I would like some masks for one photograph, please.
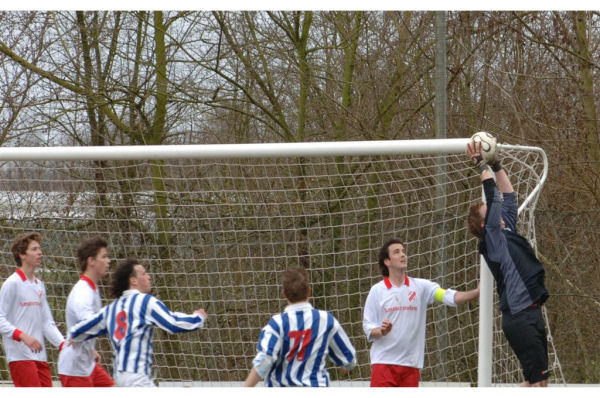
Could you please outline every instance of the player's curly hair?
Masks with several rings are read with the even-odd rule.
[[[466,221],[466,226],[469,232],[477,238],[481,238],[483,234],[482,219],[480,213],[480,208],[485,204],[480,200],[479,200],[472,203],[469,208],[468,215]]]
[[[108,244],[107,240],[99,236],[89,238],[82,241],[77,250],[77,254],[81,271],[82,273],[86,271],[87,267],[87,260],[90,256],[93,258],[97,256],[101,248],[107,248]]]
[[[138,260],[134,258],[128,258],[115,269],[112,276],[111,293],[114,298],[119,298],[125,290],[129,290],[129,279],[131,276],[135,276],[135,265],[140,264]]]
[[[389,269],[385,264],[385,260],[389,258],[389,247],[393,244],[402,244],[404,247],[404,243],[401,239],[393,238],[385,242],[381,248],[379,252],[379,264],[382,275],[385,277],[389,276]]]
[[[30,232],[19,235],[15,238],[11,246],[11,251],[13,255],[15,261],[18,267],[22,265],[21,261],[20,254],[25,255],[31,241],[36,241],[40,244],[42,238],[40,233],[36,232]]]
[[[310,288],[308,274],[305,268],[301,266],[287,268],[282,274],[282,280],[283,292],[290,303],[294,303],[304,301],[308,299]]]

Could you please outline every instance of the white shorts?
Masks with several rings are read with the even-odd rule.
[[[117,372],[114,377],[115,383],[117,387],[156,387],[156,386],[152,379],[147,375],[138,373],[124,372]]]

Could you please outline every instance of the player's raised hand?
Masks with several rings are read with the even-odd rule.
[[[482,164],[483,160],[482,149],[482,145],[481,141],[476,141],[472,138],[467,144],[467,156],[470,160],[470,161],[473,166],[478,167]]]
[[[208,315],[204,309],[198,309],[193,312],[195,314],[197,314],[201,315],[205,320],[208,316]]]
[[[392,324],[390,320],[386,318],[382,321],[381,330],[382,336],[383,336],[387,335],[391,330],[392,328]]]
[[[42,351],[43,347],[41,343],[35,338],[24,333],[22,333],[19,337],[21,341],[31,349],[34,353],[38,353]]]

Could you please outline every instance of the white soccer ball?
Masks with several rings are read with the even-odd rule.
[[[471,141],[478,146],[481,142],[481,150],[482,156],[485,161],[489,161],[495,159],[497,139],[489,133],[481,131],[476,133],[471,137]]]

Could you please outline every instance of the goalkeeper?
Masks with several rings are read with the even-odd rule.
[[[549,376],[546,332],[541,310],[542,306],[549,296],[544,284],[544,269],[529,242],[516,232],[518,213],[516,195],[506,172],[502,167],[499,161],[492,156],[486,163],[483,159],[480,145],[472,140],[468,146],[467,155],[480,171],[486,202],[478,201],[470,206],[467,218],[467,226],[470,232],[479,239],[479,251],[483,256],[495,279],[502,313],[502,329],[511,347],[521,363],[525,381],[521,386],[536,386],[545,387]],[[495,174],[495,183],[488,165]]]
[[[403,241],[396,239],[391,239],[382,246],[379,253],[379,265],[384,279],[371,287],[365,303],[363,326],[368,341],[372,342],[370,357],[372,366],[370,387],[418,387],[421,369],[424,363],[426,316],[427,305],[437,301],[449,306],[460,305],[479,297],[479,287],[469,291],[461,292],[450,289],[444,290],[437,283],[424,279],[414,278],[407,276],[407,258]]]

